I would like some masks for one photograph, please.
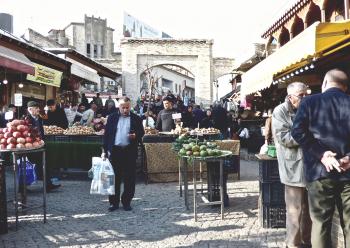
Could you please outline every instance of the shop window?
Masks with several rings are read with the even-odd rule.
[[[86,46],[86,53],[89,58],[91,55],[91,47],[89,43],[87,43]]]
[[[94,58],[97,58],[97,45],[94,45]]]

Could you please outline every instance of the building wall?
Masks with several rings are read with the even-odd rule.
[[[134,39],[125,39],[121,41],[123,77],[123,88],[126,94],[135,101],[139,95],[140,89],[140,74],[148,67],[164,64],[173,64],[184,68],[191,72],[195,77],[195,86],[196,92],[195,99],[198,104],[202,103],[208,105],[212,103],[213,99],[212,85],[213,79],[212,46],[213,40],[193,40],[159,39]]]
[[[157,77],[162,77],[160,78],[158,86],[159,92],[162,90],[159,88],[165,85],[162,85],[163,78],[164,79],[172,81],[172,85],[170,89],[173,94],[182,96],[182,89],[183,90],[182,86],[182,82],[186,79],[186,86],[194,91],[195,87],[195,79],[167,69],[163,67],[158,66],[152,68],[152,73],[153,75],[157,75]],[[192,94],[190,93],[189,97],[192,97]],[[188,90],[186,92],[190,90],[188,88]]]
[[[85,30],[84,25],[77,24],[79,25],[73,25],[73,45],[78,52],[83,54],[86,55],[86,49],[85,34]]]

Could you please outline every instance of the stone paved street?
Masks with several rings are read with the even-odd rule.
[[[247,247],[283,247],[285,229],[261,229],[258,219],[258,197],[257,162],[241,160],[241,181],[231,181],[227,184],[230,200],[230,207],[225,209],[225,220],[220,220],[219,208],[204,207],[199,210],[199,221],[194,223],[191,204],[191,211],[185,211],[183,199],[179,197],[179,191],[176,183],[144,185],[141,181],[137,186],[136,195],[132,204],[134,210],[128,213],[121,209],[111,213],[107,212],[108,203],[107,198],[102,196],[93,196],[89,194],[90,181],[64,180],[60,189],[55,192],[48,194],[48,224],[42,224],[42,216],[40,210],[33,210],[27,215],[20,217],[20,224],[17,232],[14,227],[13,207],[9,205],[10,229],[8,234],[0,236],[0,247],[8,248],[13,247],[153,247]],[[39,202],[41,198],[37,186],[32,186],[29,196],[29,202]]]

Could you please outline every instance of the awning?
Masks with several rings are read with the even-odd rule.
[[[333,23],[324,23],[316,22],[283,46],[274,53],[242,75],[242,86],[241,95],[244,96],[266,88],[270,86],[275,75],[279,74],[285,71],[290,71],[301,67],[308,64],[313,60],[330,54],[349,44],[349,42],[344,43],[350,36],[350,21],[345,22]]]
[[[0,46],[0,66],[11,69],[21,72],[33,75],[35,74],[35,70],[34,65],[26,56],[21,53],[18,52],[11,49],[5,48],[7,47]]]
[[[71,68],[71,74],[79,77],[86,80],[87,81],[96,84],[100,84],[100,77],[97,73],[97,71],[82,64],[72,59],[67,57],[66,60],[72,63]]]

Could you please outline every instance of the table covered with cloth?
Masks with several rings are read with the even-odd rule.
[[[145,154],[146,172],[149,182],[171,182],[179,180],[178,170],[179,172],[179,164],[177,152],[173,151],[171,143],[144,143]],[[239,160],[240,144],[238,140],[221,140],[215,141],[220,147],[220,149],[225,150],[231,151],[235,157]],[[203,172],[207,171],[205,164],[202,168]],[[189,177],[191,174],[190,172],[193,168],[189,168]]]
[[[46,141],[45,145],[46,149],[46,163],[49,168],[79,168],[85,170],[90,170],[91,166],[92,157],[97,157],[101,156],[101,150],[102,144],[98,142],[58,142]]]

